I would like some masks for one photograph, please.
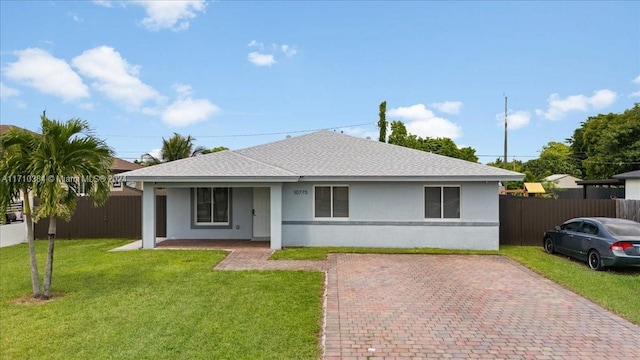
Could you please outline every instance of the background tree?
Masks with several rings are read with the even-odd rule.
[[[610,113],[590,117],[575,130],[572,137],[568,139],[572,155],[576,159],[576,165],[580,169],[587,179],[606,179],[616,174],[640,169],[640,104],[636,103],[633,107],[620,114]]]
[[[379,132],[379,141],[382,142],[386,142],[387,140],[387,134],[386,136],[388,124],[386,120],[386,101],[383,101],[379,106],[379,120],[378,124]]]
[[[203,154],[207,149],[202,146],[195,146],[194,142],[196,139],[189,135],[185,137],[175,132],[172,137],[168,139],[163,138],[162,142],[163,142],[159,158],[157,158],[148,153],[143,155],[143,158],[146,163],[151,165],[160,163],[173,161]]]
[[[23,202],[23,214],[27,229],[27,241],[29,249],[31,274],[32,289],[34,297],[40,297],[41,293],[33,229],[33,220],[31,211],[30,196],[34,184],[31,177],[27,176],[29,172],[30,161],[31,155],[35,150],[36,145],[39,140],[39,135],[27,130],[19,128],[12,128],[7,132],[0,136],[0,175],[1,180],[0,185],[0,213],[4,214],[11,203],[22,194]]]
[[[469,147],[459,148],[454,141],[448,138],[422,138],[408,132],[405,125],[400,121],[393,121],[391,124],[391,133],[388,142],[392,144],[433,153],[446,156],[473,162],[477,162],[478,158],[475,154],[475,149]]]
[[[563,143],[551,141],[542,148],[540,155],[537,159],[530,160],[523,164],[522,170],[530,172],[533,181],[540,182],[546,177],[553,174],[568,174],[577,177],[581,177],[582,173],[576,166],[569,146]]]
[[[230,150],[226,147],[222,146],[218,146],[210,149],[206,149],[200,153],[204,155],[205,154],[213,153],[221,151]]]
[[[94,136],[87,122],[79,119],[71,119],[64,123],[48,119],[44,114],[41,118],[42,135],[38,139],[30,156],[27,174],[31,175],[37,180],[34,184],[34,192],[39,200],[39,205],[36,210],[35,217],[36,221],[43,218],[49,218],[48,239],[48,246],[43,285],[42,297],[46,299],[50,298],[53,271],[54,247],[56,235],[56,222],[58,217],[68,221],[75,210],[76,202],[81,184],[84,186],[83,192],[91,197],[95,206],[103,204],[107,199],[110,193],[109,181],[110,169],[113,162],[113,150],[102,140]]]

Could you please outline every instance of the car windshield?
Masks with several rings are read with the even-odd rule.
[[[605,223],[604,225],[611,234],[615,236],[635,236],[640,237],[640,224],[628,223],[630,224],[618,223]]]

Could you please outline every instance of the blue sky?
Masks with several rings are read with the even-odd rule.
[[[237,149],[276,140],[308,130],[328,128],[362,137],[377,137],[378,104],[387,100],[387,120],[403,120],[412,134],[450,137],[460,146],[472,146],[485,164],[503,155],[504,94],[509,98],[509,156],[525,161],[537,155],[544,144],[569,138],[582,121],[599,113],[620,112],[640,101],[640,2],[521,2],[315,1],[251,2],[153,1],[1,1],[0,6],[0,122],[38,131],[40,114],[46,109],[48,117],[63,120],[76,117],[88,120],[99,136],[115,149],[118,156],[132,161],[160,147],[161,141],[176,132],[195,137],[197,145]]]

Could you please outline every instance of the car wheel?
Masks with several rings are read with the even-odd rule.
[[[551,238],[548,237],[544,239],[544,249],[547,253],[551,254],[554,254],[555,252],[554,246],[553,242]]]
[[[595,250],[590,250],[588,254],[587,262],[590,269],[594,270],[595,271],[599,271],[603,269],[603,267],[601,259],[599,253]]]

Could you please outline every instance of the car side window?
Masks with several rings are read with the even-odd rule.
[[[580,228],[581,222],[572,222],[564,224],[563,224],[561,228],[562,230],[569,231],[578,232]]]
[[[597,235],[598,233],[598,227],[592,223],[584,222],[582,228],[582,232],[588,234],[593,235]]]

